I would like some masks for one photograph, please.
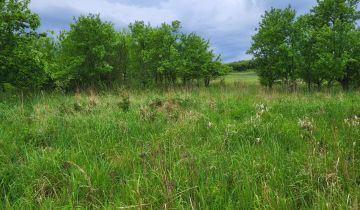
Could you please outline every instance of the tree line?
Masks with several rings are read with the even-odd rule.
[[[237,72],[252,71],[256,69],[256,65],[254,61],[252,60],[242,60],[233,62],[227,64],[232,70]]]
[[[272,8],[271,10],[265,12],[256,33],[252,38],[252,45],[248,52],[253,55],[257,70],[262,85],[266,86],[271,88],[275,83],[282,83],[294,89],[300,81],[306,83],[308,88],[320,88],[325,85],[330,87],[337,83],[341,85],[345,90],[360,86],[360,31],[358,23],[360,17],[359,6],[359,0],[317,0],[317,5],[312,8],[309,13],[303,15],[297,16],[295,10],[290,7],[283,9]]]
[[[84,87],[96,87],[116,85],[135,85],[144,87],[159,86],[172,86],[178,84],[188,84],[201,81],[205,86],[209,85],[211,80],[226,73],[230,70],[212,50],[208,41],[194,33],[182,33],[180,21],[174,21],[170,24],[164,23],[159,26],[154,27],[141,21],[130,24],[128,28],[116,30],[111,22],[101,20],[100,16],[92,14],[79,16],[75,18],[68,31],[61,31],[56,37],[54,33],[37,33],[40,23],[39,16],[30,11],[29,6],[30,0],[6,0],[0,2],[0,89],[72,89]]]

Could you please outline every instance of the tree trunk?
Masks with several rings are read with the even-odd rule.
[[[308,91],[310,92],[311,90],[311,82],[307,82]]]
[[[321,89],[321,82],[317,82],[316,85],[317,83],[317,88],[319,92]]]
[[[342,88],[344,91],[348,91],[350,88],[349,80],[345,79],[341,80],[343,81],[340,81]]]
[[[205,81],[205,87],[209,87],[210,83],[210,79],[209,78],[205,78],[204,83]]]

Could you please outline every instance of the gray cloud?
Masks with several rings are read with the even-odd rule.
[[[41,31],[50,30],[58,31],[61,30],[65,30],[69,29],[69,24],[73,21],[73,17],[78,15],[79,11],[76,10],[71,8],[62,7],[54,6],[55,7],[50,7],[46,10],[44,10],[40,13],[41,23],[42,24],[40,29]]]
[[[38,13],[42,20],[42,25],[41,30],[49,29],[57,31],[63,29],[68,29],[69,25],[72,21],[73,17],[81,14],[94,13],[100,13],[102,18],[112,22],[119,28],[123,27],[136,20],[142,20],[149,22],[153,25],[158,25],[164,22],[170,22],[173,20],[180,20],[183,25],[183,30],[187,32],[195,32],[203,36],[204,38],[209,39],[215,52],[221,54],[224,61],[230,61],[251,57],[245,53],[251,43],[251,37],[254,33],[254,30],[257,26],[264,11],[272,7],[285,7],[291,4],[301,14],[309,10],[315,2],[315,0],[303,0],[299,1],[295,0],[75,0],[32,0],[31,7],[33,11]]]

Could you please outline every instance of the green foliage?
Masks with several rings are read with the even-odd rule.
[[[101,84],[103,82],[108,82],[113,68],[110,64],[110,57],[114,54],[117,36],[112,24],[107,22],[103,22],[98,15],[93,15],[91,14],[87,16],[81,16],[75,20],[75,21],[70,27],[70,31],[64,32],[60,35],[60,51],[56,61],[56,66],[52,73],[53,78],[57,81],[58,85],[63,86],[79,87],[80,86],[92,86]]]
[[[128,112],[130,110],[130,106],[131,104],[129,95],[125,94],[123,95],[122,96],[122,100],[118,103],[120,104],[118,104],[121,109],[123,110],[121,111]]]
[[[130,44],[129,49],[130,53],[129,64],[129,74],[143,85],[148,86],[148,85],[167,86],[176,84],[180,78],[184,84],[187,84],[194,80],[199,80],[203,79],[207,86],[212,79],[225,74],[226,70],[220,61],[210,49],[209,42],[193,33],[189,34],[180,33],[180,22],[175,21],[170,24],[164,24],[154,28],[142,22],[136,22],[130,25]]]
[[[29,0],[9,0],[0,2],[0,83],[8,83],[19,88],[28,89],[36,89],[42,87],[46,82],[48,78],[46,71],[47,60],[45,60],[44,55],[41,48],[37,47],[38,39],[43,39],[43,35],[39,35],[35,31],[40,25],[39,17],[28,9]]]
[[[154,28],[149,25],[145,25],[144,22],[136,22],[129,25],[131,41],[130,52],[130,60],[131,72],[135,78],[138,78],[138,81],[144,85],[163,84],[176,83],[176,65],[178,53],[177,48],[177,43],[179,35],[180,23],[176,21],[170,25],[165,23],[158,27]]]
[[[110,64],[113,68],[111,75],[111,80],[112,80],[117,84],[122,85],[126,85],[132,75],[128,75],[130,74],[130,51],[131,39],[127,31],[123,30],[125,31],[119,31],[116,35],[116,41],[114,45],[114,52],[112,56],[111,54],[110,60]]]
[[[186,79],[188,83],[194,80],[204,80],[206,86],[214,79],[227,73],[227,69],[209,48],[209,42],[194,34],[186,34],[180,33],[181,24],[178,20],[168,24],[164,23],[157,27],[139,21],[129,25],[129,29],[116,32],[111,23],[101,21],[99,15],[80,16],[72,25],[69,32],[64,32],[60,34],[58,46],[50,69],[52,78],[58,87],[72,89],[80,87],[116,84],[122,86],[126,85],[135,86],[151,87],[172,86],[178,84],[179,78]]]
[[[16,92],[16,86],[15,88],[12,84],[8,83],[4,83],[3,83],[1,88],[0,86],[0,90],[4,90],[2,91],[7,92],[13,93]]]
[[[353,75],[357,75],[358,68],[356,64],[359,58],[359,37],[358,27],[356,23],[360,18],[358,7],[360,1],[356,0],[325,0],[320,2],[307,14],[295,18],[295,12],[289,8],[284,10],[272,9],[266,12],[260,25],[258,33],[253,38],[253,45],[248,52],[254,55],[255,60],[259,67],[258,72],[264,85],[271,87],[277,80],[290,85],[296,84],[296,80],[300,79],[307,83],[309,90],[314,83],[319,89],[325,82],[330,88],[337,80],[345,90],[352,86],[356,86],[357,81]]]
[[[254,70],[256,69],[256,65],[254,61],[252,60],[241,60],[243,61],[238,61],[227,64],[230,68],[231,67],[233,71],[240,72],[252,70]]]
[[[57,38],[53,40],[54,32],[50,36],[34,32],[40,25],[39,17],[28,9],[30,0],[9,0],[0,2],[0,85],[9,84],[17,88],[34,90],[39,89],[56,89],[74,90],[78,88],[120,86],[166,87],[177,85],[181,79],[187,84],[195,80],[203,80],[206,86],[210,85],[209,81],[225,74],[228,70],[221,62],[219,57],[210,50],[209,42],[194,34],[185,34],[180,32],[182,24],[178,21],[174,21],[170,24],[163,23],[159,26],[155,27],[140,21],[130,24],[128,29],[124,29],[120,31],[115,30],[112,23],[101,20],[99,15],[91,14],[75,18],[68,31],[62,31]]]
[[[186,35],[182,35],[180,39],[181,40],[179,48],[181,55],[179,68],[180,76],[184,84],[188,83],[193,79],[199,79],[203,77],[207,80],[211,76],[212,72],[210,64],[213,60],[213,55],[212,51],[209,51],[209,42],[203,39],[197,35],[193,33]]]
[[[257,33],[253,38],[252,46],[248,52],[254,55],[258,68],[257,70],[263,85],[270,87],[278,80],[283,80],[287,83],[292,82],[296,79],[295,68],[295,54],[294,50],[295,34],[294,24],[296,12],[291,8],[289,7],[283,10],[273,8],[269,11],[266,11]]]
[[[359,1],[333,0],[329,0],[325,1],[319,1],[317,6],[313,8],[310,14],[310,19],[313,31],[312,32],[314,39],[313,48],[315,49],[316,57],[314,68],[323,75],[321,78],[330,84],[337,79],[346,90],[352,81],[347,81],[348,76],[347,74],[346,67],[350,59],[354,59],[356,55],[352,53],[354,47],[359,47],[355,37],[353,37],[355,32],[356,22],[360,17],[357,8]]]

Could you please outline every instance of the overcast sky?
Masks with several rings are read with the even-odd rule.
[[[116,28],[126,27],[131,21],[140,20],[156,25],[174,20],[181,20],[184,32],[195,32],[207,39],[210,39],[211,45],[217,54],[221,54],[224,61],[231,61],[249,58],[246,52],[251,43],[251,37],[260,20],[262,14],[268,9],[272,7],[278,7],[282,8],[291,4],[300,14],[306,12],[315,4],[315,0],[32,0],[31,9],[40,15],[42,22],[41,30],[53,30],[68,29],[69,25],[72,21],[74,16],[91,13],[100,14],[103,19],[113,22]]]

